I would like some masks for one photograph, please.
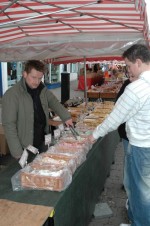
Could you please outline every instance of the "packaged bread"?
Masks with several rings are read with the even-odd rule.
[[[73,149],[69,147],[65,147],[59,144],[54,145],[56,146],[51,146],[48,150],[47,152],[56,154],[60,154],[71,158],[75,160],[76,164],[77,169],[86,159],[86,155],[85,150],[76,148],[77,149]]]
[[[72,176],[70,170],[66,169],[68,168],[61,169],[63,170],[54,171],[39,169],[34,169],[29,165],[26,166],[26,167],[21,170],[20,176],[21,184],[22,188],[26,189],[28,188],[37,189],[41,189],[55,191],[61,191],[67,188],[71,182],[72,180]]]
[[[95,110],[95,108],[98,109],[107,109],[112,110],[114,107],[114,102],[112,101],[103,101],[105,102],[101,103],[94,108]]]
[[[80,111],[70,111],[71,117],[78,117],[82,114],[81,113]]]
[[[76,168],[77,168],[75,159],[74,159],[69,156],[63,156],[65,155],[51,153],[47,151],[37,156],[31,164],[30,164],[33,169],[40,169],[53,171],[60,170],[64,168],[66,168],[70,169],[72,174],[75,172]]]
[[[97,126],[101,123],[102,123],[105,117],[99,117],[98,119],[86,118],[83,120],[84,123],[91,126],[96,127]]]
[[[88,134],[92,134],[92,133],[95,128],[95,125],[94,127],[87,124],[82,121],[78,122],[77,121],[76,126],[77,130],[79,130],[81,134],[82,133],[86,133],[87,131]]]
[[[71,111],[76,111],[85,112],[87,110],[86,106],[80,105],[76,106],[78,107],[68,107],[68,110]]]
[[[106,101],[105,99],[104,104],[106,105],[110,105],[114,106],[115,103],[112,101]]]
[[[99,114],[96,114],[93,113],[89,114],[89,115],[84,118],[86,119],[98,119],[99,118]]]
[[[81,135],[77,136],[77,139],[74,139],[76,138],[72,135],[74,134],[69,134],[66,136],[64,136],[59,140],[67,143],[74,144],[72,145],[76,147],[76,145],[85,144],[88,142],[88,138],[87,137],[79,136]]]
[[[70,152],[85,152],[86,155],[87,153],[90,149],[91,147],[89,142],[87,138],[81,137],[80,136],[77,140],[75,139],[70,139],[66,138],[65,140],[65,138],[60,140],[57,144],[57,148],[58,147],[62,149],[70,149]]]
[[[96,107],[93,112],[97,112],[105,114],[109,114],[111,111],[111,109],[109,108],[102,108],[104,109]]]

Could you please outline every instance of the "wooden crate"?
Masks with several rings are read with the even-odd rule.
[[[115,99],[117,97],[117,93],[109,92],[105,93],[100,93],[100,98],[109,99]]]
[[[98,91],[88,91],[87,94],[88,99],[89,98],[93,98],[98,99],[100,96],[100,92]]]

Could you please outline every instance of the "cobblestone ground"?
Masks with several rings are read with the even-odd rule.
[[[123,168],[123,156],[124,156],[122,143],[120,142],[117,147],[115,154],[115,160],[114,164],[112,164],[111,168],[110,175],[107,179],[104,188],[104,190],[99,197],[99,198],[98,202],[103,203],[107,203],[111,210],[112,210],[113,214],[111,217],[93,218],[92,217],[91,221],[88,226],[118,226],[122,223],[128,223],[127,212],[125,207],[126,197],[127,199],[126,194],[124,190],[122,188]]]

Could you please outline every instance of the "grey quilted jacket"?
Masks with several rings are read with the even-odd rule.
[[[22,153],[24,148],[28,146],[29,144],[33,145],[34,112],[32,99],[30,95],[27,91],[24,78],[22,77],[20,81],[15,85],[11,88],[7,90],[2,99],[2,122],[4,129],[5,134],[11,154],[16,158],[20,157]],[[45,87],[44,87],[41,92],[40,96],[41,102],[46,118],[47,124],[45,129],[46,135],[49,131],[49,127],[48,123],[49,115],[49,109],[53,110],[62,120],[64,122],[72,117],[69,113],[59,102],[52,92]]]

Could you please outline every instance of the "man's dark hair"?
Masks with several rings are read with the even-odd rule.
[[[124,58],[126,58],[133,63],[135,63],[136,60],[139,59],[143,62],[146,63],[150,62],[150,50],[146,45],[142,44],[135,44],[133,45],[124,52],[122,56]]]
[[[25,63],[25,67],[24,71],[27,71],[25,72],[30,73],[32,69],[36,69],[38,71],[43,72],[44,75],[45,71],[45,65],[42,61],[36,60],[30,60]]]

